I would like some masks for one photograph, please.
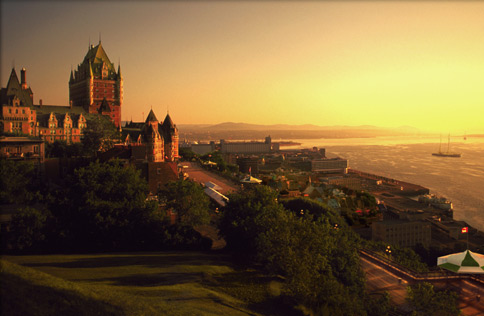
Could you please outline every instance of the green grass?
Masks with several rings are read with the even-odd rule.
[[[1,273],[2,315],[246,315],[280,315],[282,308],[278,283],[253,270],[236,269],[225,255],[194,252],[160,252],[158,253],[134,253],[79,255],[3,256],[1,263]]]

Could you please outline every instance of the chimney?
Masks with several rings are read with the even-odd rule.
[[[73,103],[72,99],[71,101],[70,99],[70,107],[72,110]]]
[[[25,90],[27,89],[26,76],[26,70],[27,69],[23,68],[21,70],[21,87],[24,91]]]
[[[39,105],[41,108],[43,103],[42,99],[39,99]]]

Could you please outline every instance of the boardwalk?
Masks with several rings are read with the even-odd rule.
[[[459,292],[459,307],[463,315],[471,316],[484,315],[484,302],[482,298],[484,295],[484,285],[467,279],[461,279],[457,274],[455,279],[451,279],[445,276],[440,277],[431,277],[427,280],[417,280],[421,277],[406,274],[407,272],[401,271],[396,267],[393,268],[384,263],[374,259],[360,252],[360,258],[361,266],[366,275],[367,283],[367,287],[370,292],[379,292],[388,291],[392,301],[401,310],[406,311],[410,310],[406,302],[406,287],[410,284],[420,281],[426,281],[432,283],[436,288],[453,290]],[[477,295],[481,296],[480,300],[477,299]]]

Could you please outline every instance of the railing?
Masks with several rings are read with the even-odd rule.
[[[474,281],[484,286],[484,280],[483,275],[467,274],[460,274],[442,270],[442,271],[421,272],[417,272],[402,266],[388,259],[383,257],[377,253],[370,250],[360,249],[359,251],[360,255],[371,259],[378,262],[393,271],[404,275],[409,278],[415,281],[429,281],[446,280],[465,279]]]

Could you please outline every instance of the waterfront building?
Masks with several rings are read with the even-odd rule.
[[[311,171],[321,173],[341,173],[345,174],[348,173],[348,160],[339,158],[327,158],[323,159],[315,159],[311,160]]]
[[[360,178],[356,176],[350,175],[344,174],[346,175],[341,175],[322,178],[321,181],[325,186],[337,186],[346,187],[353,190],[362,190],[362,182]]]
[[[271,136],[267,136],[264,142],[228,142],[223,139],[220,140],[220,152],[223,154],[258,154],[278,152],[279,150],[279,143],[272,143]]]
[[[217,149],[214,141],[210,141],[210,143],[194,143],[192,144],[184,142],[179,145],[180,148],[187,148],[189,149],[196,154],[200,155],[204,155],[213,152]]]
[[[427,247],[431,244],[431,227],[429,222],[419,220],[415,221],[395,219],[385,219],[387,220],[373,222],[371,226],[372,234],[372,240],[381,241],[388,243],[391,245],[398,245],[404,247],[413,247],[419,244],[421,244]]]

